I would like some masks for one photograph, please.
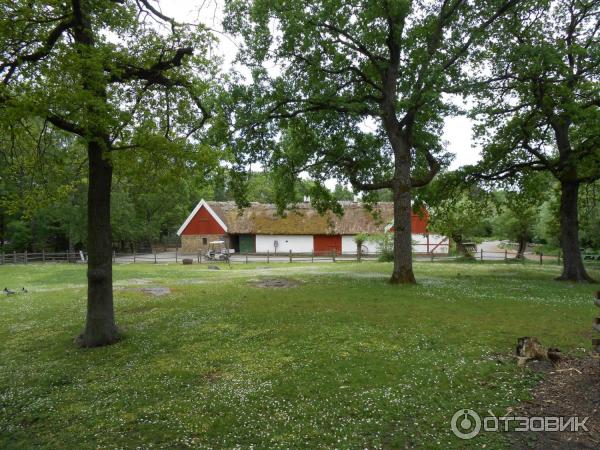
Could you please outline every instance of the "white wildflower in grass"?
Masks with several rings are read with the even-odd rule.
[[[461,448],[464,443],[453,436],[448,423],[455,411],[466,407],[500,414],[526,397],[537,376],[517,371],[509,358],[517,335],[530,334],[560,345],[565,352],[580,352],[589,344],[580,331],[593,312],[588,288],[552,282],[559,268],[494,264],[416,263],[417,286],[398,287],[387,284],[391,264],[366,262],[359,264],[338,261],[334,264],[244,265],[212,272],[202,265],[119,265],[115,267],[115,304],[117,319],[127,338],[115,346],[87,351],[75,349],[71,340],[80,330],[85,312],[85,267],[78,265],[0,266],[0,285],[23,284],[29,293],[0,300],[0,447],[69,448],[404,448]],[[248,282],[267,277],[299,280],[298,285],[288,288],[259,288]],[[489,433],[477,443],[488,448],[505,448],[503,434]],[[172,293],[157,298],[138,290],[145,286],[169,287]]]

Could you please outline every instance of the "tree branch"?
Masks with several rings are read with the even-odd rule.
[[[47,121],[51,123],[56,127],[62,130],[72,133],[76,134],[84,138],[87,134],[85,129],[70,121],[60,116],[53,113],[49,112],[45,117]]]
[[[13,61],[0,64],[0,73],[8,68],[8,70],[3,79],[3,84],[7,85],[17,68],[26,63],[31,62],[37,62],[50,54],[56,43],[65,31],[71,28],[76,24],[73,18],[70,18],[62,21],[53,28],[49,33],[41,48],[29,54],[23,55],[17,55]]]
[[[338,42],[360,53],[368,58],[376,67],[381,68],[380,64],[386,60],[384,58],[371,52],[367,47],[347,31],[326,22],[318,22],[314,24],[318,27],[324,28],[329,31],[347,39],[346,41],[340,39]]]
[[[439,171],[441,168],[441,164],[429,150],[423,148],[423,152],[427,161],[429,167],[427,173],[419,178],[415,178],[411,177],[411,187],[416,188],[425,186],[431,182],[431,181]]]
[[[108,83],[120,83],[133,80],[145,80],[152,84],[171,85],[172,83],[168,78],[164,76],[163,72],[181,66],[184,57],[193,55],[193,47],[183,47],[176,50],[172,58],[167,60],[160,60],[148,68],[125,65],[117,63],[117,72],[110,68],[104,69],[110,74]]]
[[[449,69],[460,57],[464,55],[474,42],[480,32],[484,31],[494,22],[513,6],[522,0],[507,0],[497,10],[493,15],[473,30],[472,30],[468,39],[446,62],[442,64],[442,71]]]
[[[358,167],[356,163],[349,158],[342,158],[339,162],[346,170],[346,174],[350,182],[354,188],[359,190],[366,191],[380,190],[381,189],[392,188],[392,180],[386,180],[377,182],[366,183],[358,180]]]
[[[138,5],[138,9],[143,10],[143,6],[155,16],[164,21],[170,23],[172,28],[176,27],[175,26],[175,20],[172,18],[164,14],[152,5],[149,0],[136,0],[136,4]]]

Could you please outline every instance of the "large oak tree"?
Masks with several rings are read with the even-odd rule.
[[[482,64],[476,70],[478,80],[474,84],[474,93],[480,103],[475,115],[483,119],[480,130],[484,138],[483,160],[478,166],[468,169],[470,176],[492,182],[518,179],[531,170],[549,172],[560,184],[560,241],[563,257],[563,272],[559,279],[579,282],[591,280],[584,267],[580,253],[578,198],[580,186],[600,179],[600,2],[593,0],[548,0],[528,2],[529,6],[506,16],[495,30],[486,52],[482,53]]]
[[[442,119],[452,111],[452,104],[443,93],[454,90],[462,72],[462,65],[472,49],[484,40],[487,28],[520,1],[516,0],[484,0],[476,2],[465,0],[325,0],[305,2],[278,0],[228,1],[228,29],[243,35],[245,43],[240,58],[251,69],[254,83],[248,90],[247,108],[240,108],[236,125],[243,144],[238,150],[252,156],[241,161],[247,163],[257,159],[280,173],[284,190],[293,185],[293,176],[305,171],[320,181],[332,177],[352,184],[357,191],[372,192],[388,189],[393,193],[395,226],[393,283],[414,283],[411,232],[412,191],[429,183],[448,159],[441,141]]]
[[[162,14],[154,0],[104,0],[32,1],[16,0],[0,5],[0,103],[3,121],[14,122],[25,116],[35,116],[59,129],[77,136],[86,148],[88,169],[88,225],[87,240],[88,262],[88,296],[86,326],[78,341],[81,346],[90,347],[114,343],[120,338],[114,316],[112,284],[112,247],[110,217],[113,152],[177,148],[186,147],[192,154],[195,148],[184,141],[199,132],[210,116],[202,100],[210,85],[199,76],[212,72],[205,53],[210,36],[206,29],[181,26]]]

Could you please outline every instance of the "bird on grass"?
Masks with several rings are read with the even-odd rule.
[[[5,287],[3,291],[4,294],[9,295],[14,295],[18,293],[28,293],[28,290],[24,287],[23,287],[18,291],[14,291]]]

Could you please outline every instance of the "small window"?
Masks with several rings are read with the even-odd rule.
[[[207,245],[207,238],[202,238],[202,243],[203,245]]]

